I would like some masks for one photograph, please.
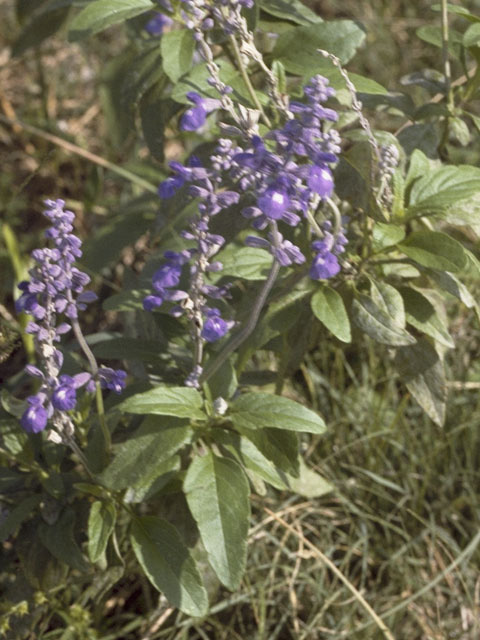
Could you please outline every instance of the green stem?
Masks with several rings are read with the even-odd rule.
[[[451,72],[448,49],[449,39],[449,32],[448,15],[447,0],[441,0],[441,19],[442,41],[442,54],[446,88],[447,104],[449,110],[453,110],[454,104],[451,77]]]
[[[260,113],[266,125],[271,129],[272,125],[265,113],[262,106],[259,101],[254,88],[251,82],[246,69],[243,63],[241,53],[235,38],[233,35],[229,35],[229,40],[232,46],[235,58],[240,72],[255,106]]]
[[[99,381],[97,379],[96,384],[96,404],[100,425],[104,439],[107,456],[109,456],[111,451],[111,437],[105,418],[105,414],[102,394]],[[76,338],[90,365],[91,371],[93,376],[96,376],[98,372],[98,365],[92,352],[82,333],[80,325],[76,319],[72,319],[72,327]]]
[[[198,381],[202,384],[208,380],[223,364],[231,353],[235,351],[249,336],[254,330],[267,297],[271,290],[277,277],[280,267],[279,263],[274,258],[270,271],[254,304],[253,308],[245,325],[224,347],[215,358],[211,364],[209,363],[200,377]]]

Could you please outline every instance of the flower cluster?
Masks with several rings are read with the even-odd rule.
[[[70,419],[64,412],[75,408],[77,389],[84,386],[91,392],[95,387],[95,380],[99,380],[102,387],[119,392],[124,387],[126,375],[125,371],[106,368],[96,369],[93,373],[85,372],[72,376],[60,373],[64,356],[57,346],[62,336],[73,328],[78,337],[81,333],[78,321],[78,312],[84,310],[88,303],[96,299],[96,294],[83,288],[90,282],[90,277],[73,265],[82,254],[80,241],[73,232],[74,213],[64,209],[64,200],[47,200],[44,214],[51,223],[45,234],[52,242],[53,248],[36,249],[31,253],[35,264],[29,272],[31,280],[19,283],[22,293],[16,303],[16,311],[31,314],[35,320],[28,323],[26,331],[34,336],[35,347],[39,355],[40,367],[27,365],[26,370],[28,374],[41,380],[40,391],[27,399],[28,406],[21,419],[22,426],[26,431],[36,433],[44,430],[50,418],[60,436],[51,436],[61,442],[61,435],[72,436],[73,426]],[[57,323],[59,316],[63,316],[63,322]]]
[[[243,215],[252,219],[253,227],[261,231],[273,222],[281,221],[294,228],[317,207],[320,201],[328,199],[333,194],[334,182],[330,166],[337,161],[337,155],[340,150],[338,132],[334,129],[325,130],[325,122],[336,122],[337,112],[322,105],[334,92],[326,79],[316,75],[304,88],[306,103],[292,101],[289,108],[295,114],[282,128],[273,130],[262,139],[258,135],[252,138],[250,147],[233,156],[231,174],[242,191],[252,199],[253,203],[242,210]],[[305,259],[299,248],[279,235],[270,233],[268,242],[253,236],[246,239],[249,246],[261,246],[270,250],[282,266],[304,263]],[[318,257],[322,252],[314,245]]]
[[[200,29],[205,32],[216,26],[220,27],[226,34],[231,34],[236,32],[240,27],[240,23],[241,19],[240,12],[242,8],[252,8],[254,4],[254,0],[220,0],[210,3],[206,0],[180,0],[183,6],[182,17],[187,27],[191,29]]]
[[[233,152],[230,141],[220,141],[211,161],[212,169],[203,168],[196,158],[192,158],[186,167],[174,161],[170,165],[176,175],[166,179],[159,187],[159,193],[162,198],[172,197],[183,185],[188,185],[188,192],[191,197],[198,199],[198,215],[190,222],[190,227],[181,234],[186,241],[195,244],[192,248],[178,252],[168,251],[164,253],[165,262],[153,275],[151,284],[155,292],[144,299],[144,308],[149,311],[161,306],[165,301],[177,303],[170,309],[170,313],[176,316],[185,314],[199,334],[199,338],[207,342],[213,342],[223,337],[234,324],[230,321],[224,320],[219,309],[208,304],[208,299],[218,300],[227,297],[228,287],[215,285],[207,281],[207,273],[221,271],[223,265],[218,261],[212,260],[225,242],[223,236],[209,232],[210,219],[221,211],[238,202],[240,194],[229,190],[219,190],[223,179],[222,170],[229,165],[229,159]],[[184,266],[189,264],[189,283],[185,289],[179,288]]]

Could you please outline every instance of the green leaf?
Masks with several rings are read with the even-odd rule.
[[[431,161],[421,150],[415,149],[410,157],[408,173],[405,180],[406,188],[411,187],[412,183],[419,178],[424,177],[432,170]]]
[[[439,271],[431,270],[428,275],[438,284],[440,289],[448,292],[459,300],[468,308],[477,308],[478,303],[462,282],[452,274],[444,271]]]
[[[407,214],[409,216],[430,213],[438,213],[455,205],[460,201],[467,201],[478,194],[478,186],[480,179],[480,169],[469,165],[457,166],[447,165],[432,171],[426,176],[420,179],[412,186]]]
[[[320,497],[335,490],[334,487],[318,473],[307,467],[302,457],[299,458],[300,465],[298,478],[293,477],[289,477],[289,481],[291,490],[300,495],[307,498],[313,498]]]
[[[288,93],[287,86],[287,82],[285,70],[284,66],[277,60],[273,60],[271,70],[275,77],[279,93],[284,94]]]
[[[434,159],[438,157],[437,149],[440,142],[437,129],[433,123],[423,123],[419,124],[414,124],[406,127],[398,134],[398,140],[408,157],[417,149],[423,152],[429,158]]]
[[[143,421],[141,425],[126,441],[115,448],[115,455],[113,460],[100,476],[101,481],[108,487],[114,490],[120,490],[140,484],[149,478],[158,466],[172,456],[185,444],[190,440],[192,433],[191,427],[184,420],[166,419],[160,419],[154,416],[150,416]]]
[[[272,53],[272,57],[280,61],[289,72],[303,76],[319,72],[332,65],[316,50],[320,48],[328,51],[340,58],[341,62],[345,64],[352,58],[358,47],[365,41],[365,33],[355,22],[347,20],[337,20],[309,26],[298,27],[290,30],[280,35]]]
[[[22,30],[12,47],[12,56],[16,57],[20,56],[32,47],[37,47],[42,44],[45,40],[54,35],[63,25],[66,21],[70,11],[69,7],[54,8],[51,2],[46,7],[42,7],[42,10],[34,14]]]
[[[447,8],[448,12],[461,16],[472,22],[480,22],[480,17],[473,14],[465,7],[447,3]],[[436,4],[431,7],[433,11],[442,11],[442,4]]]
[[[159,591],[164,593],[171,605],[178,608],[187,615],[198,617],[205,615],[208,610],[208,598],[195,562],[190,552],[181,539],[177,530],[165,520],[152,516],[144,516],[133,520],[131,534],[131,543],[138,561],[148,578]]]
[[[407,322],[420,331],[430,336],[442,344],[449,348],[454,348],[455,344],[446,327],[430,301],[417,290],[410,287],[402,287],[401,292],[405,305],[406,316]]]
[[[261,9],[267,13],[276,17],[290,21],[298,24],[305,25],[322,22],[322,18],[317,15],[307,7],[299,0],[260,0],[259,3]]]
[[[343,300],[339,293],[326,285],[316,291],[312,297],[311,303],[311,307],[314,314],[325,326],[333,335],[343,342],[351,343],[351,332],[350,323]]]
[[[159,386],[148,391],[134,395],[122,402],[117,408],[121,411],[137,414],[147,414],[173,416],[181,418],[202,419],[206,417],[202,410],[203,401],[200,393],[196,390],[192,388],[182,387],[171,387]]]
[[[52,555],[62,562],[81,572],[86,572],[89,568],[89,564],[85,559],[78,546],[74,536],[76,516],[73,508],[67,507],[59,519],[52,525],[41,524],[38,531],[40,539],[44,545]]]
[[[211,565],[220,580],[227,588],[234,590],[239,587],[246,566],[247,538],[250,514],[249,485],[242,468],[233,460],[216,456],[211,451],[203,457],[196,457],[188,468],[184,483],[184,490],[189,508],[196,522]]]
[[[429,417],[441,427],[445,421],[446,398],[446,390],[444,366],[437,353],[427,339],[421,339],[415,345],[401,348],[397,350],[395,364],[402,379],[405,383],[409,391]]]
[[[327,429],[322,418],[311,410],[292,400],[276,395],[264,393],[249,392],[242,395],[233,402],[230,407],[230,417],[235,426],[239,428],[256,429],[267,427],[273,427],[290,431],[305,432],[321,434]]]
[[[110,536],[114,529],[116,518],[116,510],[112,502],[94,501],[91,506],[88,523],[88,554],[92,563],[96,562],[101,558],[104,553]]]
[[[382,309],[369,297],[363,294],[359,294],[352,304],[352,314],[353,320],[357,326],[373,339],[382,344],[394,346],[399,346],[411,344],[415,342],[414,338],[404,329],[399,325],[393,317]]]
[[[162,65],[165,72],[173,83],[177,82],[179,78],[191,69],[193,55],[195,48],[195,43],[190,29],[180,29],[171,31],[162,35],[161,41]]]
[[[383,251],[387,247],[393,246],[404,239],[405,235],[405,231],[403,227],[392,224],[388,224],[379,222],[376,222],[373,228],[372,241],[374,251],[379,252]]]
[[[150,498],[159,492],[174,478],[181,467],[181,460],[179,455],[175,455],[162,462],[158,462],[153,466],[149,464],[149,469],[150,473],[142,473],[141,479],[132,486],[128,488],[124,496],[125,503],[140,503],[148,501]]]
[[[165,344],[161,341],[122,337],[123,338],[114,338],[99,342],[92,346],[92,351],[97,358],[114,359],[137,360],[148,363],[158,363],[161,359],[165,349]]]
[[[297,320],[299,307],[302,303],[302,299],[310,295],[310,290],[292,290],[276,301],[271,303],[266,312],[260,320],[252,334],[245,342],[241,348],[237,362],[237,371],[241,371],[251,355],[257,350],[264,346],[271,339],[280,334],[284,334]]]
[[[233,456],[242,466],[251,471],[276,488],[281,489],[286,489],[290,487],[289,483],[288,476],[280,469],[256,447],[252,440],[236,432],[222,429],[215,429],[213,433],[216,442],[227,452]]]
[[[387,89],[372,79],[358,74],[349,72],[349,77],[354,85],[357,92],[368,95],[379,96],[387,95],[388,93]]]
[[[453,272],[457,272],[465,268],[467,261],[466,255],[462,245],[457,241],[448,235],[444,233],[432,231],[418,231],[410,234],[405,241],[398,245],[399,249],[410,258],[425,267]]]
[[[469,128],[465,121],[461,118],[457,117],[449,118],[449,126],[448,131],[450,140],[454,139],[460,143],[464,147],[468,145],[471,141],[471,136]],[[480,27],[480,23],[478,26]]]
[[[180,108],[178,104],[172,100],[164,98],[164,92],[161,86],[157,84],[152,87],[142,96],[139,105],[139,110],[143,135],[150,151],[154,158],[162,162],[164,161],[165,129],[171,118],[178,112]]]
[[[468,27],[463,36],[463,46],[468,48],[469,47],[478,46],[480,42],[480,23],[478,22]]]
[[[152,227],[157,217],[157,213],[152,205],[141,203],[140,207],[136,206],[130,211],[124,211],[107,222],[102,224],[102,227],[86,240],[81,263],[90,270],[97,272],[116,261],[122,249],[133,244]]]
[[[102,303],[102,309],[109,311],[132,311],[143,308],[143,299],[152,292],[146,288],[141,290],[127,290],[109,297]]]
[[[179,103],[191,105],[191,103],[186,96],[189,91],[195,91],[204,96],[218,98],[216,91],[208,82],[209,76],[209,72],[206,65],[202,63],[193,66],[190,72],[181,77],[172,89],[171,98]],[[231,63],[227,60],[219,58],[215,60],[219,67],[219,74],[222,81],[233,88],[232,99],[240,102],[246,106],[254,108],[248,89],[239,73]],[[257,92],[258,99],[265,104],[269,99],[261,92]]]
[[[214,399],[221,397],[227,400],[233,396],[238,387],[238,383],[236,371],[231,359],[227,359],[212,376],[211,375],[208,381],[208,386]]]
[[[0,542],[4,541],[11,535],[15,533],[22,523],[30,517],[40,503],[42,498],[40,495],[31,495],[23,500],[3,517],[0,526]]]
[[[389,315],[398,327],[405,328],[406,322],[404,304],[401,294],[391,285],[385,282],[379,281],[371,281],[371,297],[375,304]]]
[[[299,475],[299,452],[298,435],[296,432],[270,427],[265,427],[261,429],[249,429],[237,426],[238,430],[253,443],[257,450],[271,462],[280,471],[295,477]]]
[[[426,25],[416,29],[416,34],[419,38],[428,43],[441,48],[443,47],[443,43],[441,26],[433,25]],[[449,27],[448,40],[448,51],[451,56],[458,59],[461,54],[461,50],[462,34]]]
[[[264,280],[266,274],[272,265],[272,256],[266,251],[260,248],[248,247],[240,247],[234,244],[230,244],[217,255],[218,260],[222,262],[223,268],[220,275],[227,275],[248,280]]]
[[[121,100],[123,108],[131,111],[135,105],[137,105],[145,93],[165,77],[162,67],[162,58],[159,43],[155,41],[144,48],[130,61],[128,65],[124,66],[121,85]]]
[[[149,0],[96,0],[88,5],[76,15],[70,24],[69,37],[69,41],[76,41],[102,31],[110,26],[124,21],[154,8],[155,5]]]

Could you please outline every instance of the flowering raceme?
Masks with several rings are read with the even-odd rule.
[[[224,243],[224,238],[209,231],[210,220],[221,211],[242,200],[242,215],[249,218],[257,231],[267,230],[266,237],[248,236],[245,241],[247,245],[268,250],[280,266],[303,265],[307,260],[300,248],[279,231],[280,222],[294,228],[305,220],[307,225],[320,238],[312,243],[313,260],[308,274],[314,279],[328,279],[340,272],[339,254],[343,252],[346,240],[340,228],[335,234],[329,221],[319,226],[313,216],[321,202],[329,201],[334,189],[332,166],[338,159],[340,138],[337,130],[325,126],[338,120],[336,112],[322,104],[335,93],[323,76],[314,76],[304,88],[305,102],[290,102],[290,117],[281,128],[271,130],[262,138],[254,124],[251,136],[238,126],[225,125],[224,129],[241,138],[238,144],[227,138],[221,138],[207,168],[193,156],[185,166],[178,162],[169,163],[174,174],[161,183],[158,194],[164,199],[172,198],[180,189],[186,188],[189,195],[198,200],[198,213],[188,229],[180,234],[195,246],[179,252],[165,251],[163,263],[152,277],[153,293],[144,299],[144,310],[152,311],[167,302],[176,303],[168,310],[175,316],[186,315],[191,324],[192,336],[198,345],[201,341],[214,342],[225,336],[234,323],[223,319],[219,308],[208,305],[207,298],[222,299],[228,294],[228,287],[221,287],[208,283],[207,273],[222,270],[222,264],[212,259]],[[223,107],[222,101],[204,98],[192,92],[187,96],[194,105],[181,118],[180,129],[192,131],[204,125],[208,112]],[[197,354],[192,372],[186,383],[195,387],[201,371],[201,357]],[[228,95],[228,88],[212,75],[211,86],[220,86],[220,95]],[[180,281],[189,283],[182,288]]]
[[[52,224],[45,233],[46,238],[52,240],[53,248],[35,249],[32,254],[35,264],[29,272],[31,279],[18,284],[22,292],[16,303],[16,311],[31,314],[35,320],[28,323],[26,331],[34,336],[35,347],[39,357],[40,366],[27,365],[26,370],[28,374],[39,379],[41,383],[38,392],[27,399],[28,406],[21,419],[21,425],[28,432],[37,433],[44,430],[49,419],[58,433],[49,433],[52,439],[58,441],[73,434],[73,424],[66,412],[75,408],[77,400],[77,390],[83,386],[89,391],[94,391],[96,379],[100,382],[101,387],[119,392],[125,387],[126,372],[105,367],[98,369],[92,354],[88,349],[87,356],[93,365],[93,372],[84,372],[71,376],[60,373],[63,362],[63,354],[57,346],[63,335],[73,329],[81,344],[85,343],[78,322],[78,312],[84,310],[87,304],[96,299],[96,294],[83,288],[90,282],[89,276],[74,266],[75,260],[82,256],[81,241],[73,233],[74,213],[64,209],[64,200],[47,200],[44,214]],[[63,315],[64,322],[58,323],[58,318]]]

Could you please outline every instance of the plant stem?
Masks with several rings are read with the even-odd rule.
[[[207,381],[222,365],[231,353],[235,351],[249,336],[254,330],[267,297],[271,290],[277,277],[280,267],[279,263],[274,259],[268,275],[256,299],[251,312],[247,321],[243,328],[228,342],[215,358],[211,364],[209,363],[198,380],[201,384]]]
[[[229,40],[232,46],[237,64],[243,79],[246,85],[253,102],[255,106],[260,112],[265,123],[270,129],[272,125],[265,113],[262,106],[259,101],[254,88],[251,82],[246,69],[243,63],[242,56],[235,38],[233,35],[229,35]]]
[[[97,379],[96,384],[96,404],[101,428],[105,443],[105,449],[108,457],[110,455],[111,447],[111,436],[105,420],[105,414],[103,400],[100,383]],[[72,319],[72,327],[76,338],[90,365],[91,371],[93,376],[97,375],[99,369],[95,357],[92,352],[82,333],[80,325],[76,319]]]
[[[447,0],[441,0],[441,21],[442,43],[442,52],[445,81],[445,88],[447,99],[447,105],[449,110],[453,110],[454,106],[451,78],[451,70],[448,51],[449,37],[448,11],[447,6]]]

